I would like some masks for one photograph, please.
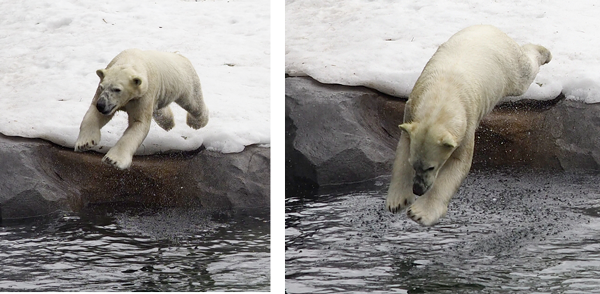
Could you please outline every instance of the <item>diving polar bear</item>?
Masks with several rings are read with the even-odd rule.
[[[471,166],[474,147],[475,131],[481,119],[505,96],[518,96],[524,94],[538,73],[540,66],[549,62],[552,57],[548,49],[538,45],[528,44],[521,46],[497,28],[487,25],[478,25],[466,28],[453,35],[447,42],[441,45],[426,65],[412,90],[405,108],[404,121],[399,127],[403,130],[398,144],[386,203],[387,209],[394,213],[400,211],[409,206],[407,213],[410,218],[423,225],[429,226],[434,224],[446,214],[449,202],[466,176]],[[420,196],[415,201],[415,195]]]
[[[113,148],[103,157],[102,161],[119,169],[125,169],[131,166],[133,155],[148,134],[152,117],[159,126],[167,131],[174,127],[173,113],[169,107],[170,102],[175,102],[188,112],[186,123],[194,129],[202,128],[208,123],[209,113],[203,99],[199,78],[190,61],[186,58],[179,54],[154,51],[144,51],[137,49],[129,49],[120,53],[110,62],[106,68],[97,70],[100,82],[91,104],[82,121],[78,138],[75,145],[75,152],[86,151],[99,143],[101,136],[100,129],[111,120],[116,111],[121,110],[126,111],[128,115],[128,127]]]

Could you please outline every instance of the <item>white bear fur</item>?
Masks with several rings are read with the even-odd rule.
[[[186,58],[178,54],[155,51],[144,51],[137,49],[129,49],[120,53],[110,62],[106,68],[97,70],[100,82],[91,104],[81,123],[79,135],[75,145],[75,151],[80,152],[88,150],[99,143],[101,135],[100,130],[104,125],[110,121],[116,111],[122,110],[127,112],[129,124],[123,135],[101,160],[105,163],[123,170],[131,166],[133,155],[148,134],[152,117],[158,125],[167,131],[174,127],[173,114],[169,106],[170,102],[175,102],[188,112],[186,121],[189,126],[195,129],[203,128],[208,122],[209,113],[203,99],[199,78],[190,61]]]
[[[387,209],[394,213],[409,207],[407,213],[410,218],[423,225],[429,226],[434,224],[446,214],[450,199],[455,194],[471,167],[474,145],[475,131],[484,115],[490,112],[503,97],[523,95],[537,75],[540,66],[552,60],[550,52],[542,46],[530,44],[521,46],[497,28],[486,25],[478,25],[461,30],[440,46],[424,68],[409,97],[404,114],[404,123],[398,127],[403,130],[398,144],[386,203]],[[422,195],[416,198],[414,193]]]

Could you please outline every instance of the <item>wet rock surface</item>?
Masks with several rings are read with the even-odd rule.
[[[101,164],[102,155],[93,152],[75,153],[70,150],[42,140],[11,137],[0,135],[0,219],[17,219],[44,215],[57,210],[77,210],[91,205],[106,204],[152,207],[198,207],[231,209],[242,208],[268,208],[270,201],[270,149],[250,145],[241,153],[225,154],[203,150],[170,154],[134,157],[134,163],[130,169],[123,171]]]
[[[391,173],[391,168],[400,131],[397,125],[401,123],[406,99],[395,98],[363,87],[352,87],[322,84],[306,77],[287,77],[286,82],[286,192],[292,193],[309,190],[314,192],[318,186],[336,185],[359,182]],[[570,171],[575,170],[600,170],[600,137],[592,134],[600,134],[600,104],[585,104],[574,101],[568,101],[560,96],[553,100],[543,102],[535,101],[522,101],[503,104],[484,118],[477,132],[476,147],[473,166],[482,168],[501,167],[520,167]]]
[[[312,197],[289,197],[286,202],[286,286],[288,293],[391,292],[410,293],[558,293],[596,291],[600,286],[597,273],[600,269],[600,235],[598,172],[553,172],[519,168],[515,169],[498,168],[491,170],[473,169],[450,204],[448,214],[435,227],[423,227],[408,219],[404,213],[392,214],[384,209],[384,199],[389,181],[389,176],[357,184],[322,188]]]

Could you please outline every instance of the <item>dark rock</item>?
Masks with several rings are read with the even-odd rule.
[[[242,153],[226,154],[204,150],[147,156],[136,156],[130,169],[123,171],[101,164],[102,155],[94,152],[75,153],[70,150],[39,139],[27,139],[0,135],[0,218],[7,219],[24,218],[47,214],[57,210],[79,210],[87,206],[100,204],[157,207],[193,206],[204,207],[234,209],[241,208],[268,208],[270,204],[270,149],[249,145]]]
[[[353,183],[367,180],[383,175],[390,175],[396,146],[400,133],[398,126],[402,121],[404,106],[407,99],[389,96],[367,88],[322,84],[308,77],[287,77],[286,82],[286,193],[308,188],[314,190],[321,186]],[[600,104],[586,104],[566,100],[562,95],[550,101],[524,100],[502,104],[483,119],[477,132],[476,147],[473,163],[473,168],[516,167],[556,170],[600,169],[600,137],[595,135],[600,133]]]
[[[0,135],[0,215],[2,219],[24,218],[48,214],[59,208],[67,206],[67,200],[62,192],[61,186],[53,181],[48,181],[47,171],[41,168],[38,159],[40,154],[43,149],[47,148],[52,144],[39,140],[32,140],[20,138],[11,138]]]
[[[375,177],[388,171],[393,157],[393,134],[398,128],[385,124],[389,121],[380,119],[380,111],[386,111],[386,107],[380,107],[379,94],[369,89],[320,84],[311,79],[301,78],[287,78],[286,83],[286,183],[295,185],[299,183],[323,185],[356,182]],[[295,189],[286,185],[286,191]]]
[[[557,149],[556,156],[562,168],[566,170],[587,169],[600,170],[600,104],[585,104],[580,102],[564,100],[560,103],[549,112],[544,123],[545,128],[547,129],[548,139],[555,144]]]

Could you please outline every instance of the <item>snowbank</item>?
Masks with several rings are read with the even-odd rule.
[[[570,99],[593,103],[600,102],[600,52],[597,48],[600,43],[600,21],[597,16],[599,4],[592,1],[569,1],[547,0],[517,1],[487,1],[483,0],[441,1],[428,0],[416,1],[386,1],[350,0],[341,2],[333,0],[287,0],[286,5],[286,73],[293,76],[308,75],[324,83],[335,83],[347,85],[364,85],[395,96],[408,96],[423,67],[439,45],[462,28],[477,24],[490,24],[500,28],[520,44],[536,43],[546,47],[553,53],[553,61],[542,67],[536,80],[525,94],[518,98],[553,99],[562,91]]]
[[[0,95],[0,132],[6,135],[43,138],[64,146],[73,147],[78,134],[79,125],[92,99],[99,80],[95,73],[97,69],[104,68],[115,55],[127,48],[151,49],[181,53],[193,62],[202,84],[204,97],[210,111],[210,123],[202,130],[194,130],[185,125],[185,111],[176,105],[171,106],[175,114],[176,127],[167,133],[153,122],[148,136],[137,154],[149,154],[162,151],[195,149],[203,144],[209,149],[226,153],[242,151],[247,144],[270,144],[270,71],[269,0],[235,1],[170,1],[166,0],[146,1],[105,0],[101,1],[48,0],[42,1],[0,1]],[[102,131],[102,141],[96,150],[106,152],[115,143],[127,126],[127,115],[121,111]]]

